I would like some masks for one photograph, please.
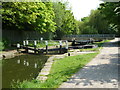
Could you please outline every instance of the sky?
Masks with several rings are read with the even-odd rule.
[[[82,17],[85,17],[89,15],[91,10],[94,9],[98,9],[96,8],[100,6],[98,5],[104,1],[96,0],[66,0],[69,2],[69,6],[70,5],[75,18],[78,20],[81,20]]]

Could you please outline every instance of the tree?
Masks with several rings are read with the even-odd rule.
[[[55,17],[52,6],[52,3],[50,2],[42,3],[44,2],[3,2],[2,7],[3,7],[2,11],[2,15],[3,29],[7,29],[6,28],[10,29],[27,30],[36,30],[40,32],[40,33],[49,32],[54,32],[55,30],[55,23],[53,21],[54,17]]]
[[[100,4],[101,7],[99,9],[104,16],[105,14],[105,19],[107,19],[109,21],[110,27],[111,28],[115,31],[113,32],[116,32],[117,35],[120,36],[120,18],[119,20],[120,16],[120,2],[108,2]]]
[[[82,18],[81,20],[82,22],[80,27],[82,34],[109,34],[113,33],[113,29],[111,28],[112,24],[111,26],[108,21],[105,17],[105,15],[101,13],[99,9],[95,10],[91,10],[91,12],[89,16],[87,17]]]
[[[101,11],[97,10],[92,10],[90,15],[89,18],[90,16],[89,24],[90,26],[96,29],[99,34],[109,34],[110,32],[108,29],[109,26],[108,21],[109,20],[104,19],[104,15],[99,12]]]
[[[63,23],[64,19],[65,9],[65,4],[64,4],[60,2],[53,2],[53,8],[55,15],[54,21],[56,24],[56,30],[54,34],[55,34],[55,39],[61,39],[62,35],[63,35],[62,28]]]
[[[78,31],[79,27],[78,29],[78,24],[77,20],[75,20],[74,16],[70,9],[71,8],[68,8],[66,3],[56,2],[53,4],[53,6],[55,14],[55,19],[54,20],[56,24],[57,28],[56,29],[56,33],[55,31],[56,37],[57,39],[61,39],[62,37],[62,36],[70,34],[78,34],[79,30]]]
[[[98,30],[94,27],[92,26],[94,25],[90,24],[90,15],[89,17],[85,17],[81,19],[81,22],[79,26],[81,27],[79,27],[80,29],[82,34],[98,34]]]

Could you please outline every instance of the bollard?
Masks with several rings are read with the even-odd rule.
[[[60,47],[60,55],[62,52],[62,41],[59,41]]]
[[[46,49],[46,55],[48,52],[48,41],[45,41]]]
[[[70,53],[68,53],[68,56],[70,56]]]
[[[34,52],[36,55],[36,46],[37,48],[36,44],[37,46],[37,41],[34,41]]]

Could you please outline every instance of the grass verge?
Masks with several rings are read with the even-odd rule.
[[[60,42],[56,41],[49,40],[48,42],[48,46],[55,46],[60,44],[58,43]],[[46,47],[45,42],[46,41],[42,41],[38,43],[37,44],[37,48],[39,48]],[[34,43],[32,42],[28,44],[30,45],[28,46],[34,46]]]
[[[89,62],[91,61],[89,60],[91,60],[99,53],[89,53],[91,54],[86,54],[82,55],[72,56],[66,57],[62,59],[59,59],[55,60],[53,64],[49,75],[48,74],[48,79],[43,83],[42,83],[39,81],[34,80],[30,81],[24,81],[20,83],[19,83],[15,86],[12,87],[15,88],[58,88],[60,84],[61,84],[66,81],[75,73]]]

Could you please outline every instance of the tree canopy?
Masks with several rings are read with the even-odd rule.
[[[47,3],[39,2],[4,2],[2,5],[3,9],[2,10],[2,15],[3,29],[7,27],[12,29],[25,30],[39,30],[40,32],[41,33],[50,31],[54,32],[55,30],[55,23],[53,21],[54,17],[55,18],[52,6],[52,3],[48,2]]]
[[[100,8],[99,9],[101,12],[105,17],[105,19],[107,19],[109,21],[110,27],[111,28],[115,31],[113,32],[117,32],[116,33],[119,37],[120,33],[120,18],[119,20],[120,16],[120,2],[108,2],[100,4]]]
[[[67,6],[66,8],[66,3],[56,2],[4,2],[2,5],[3,9],[2,10],[2,17],[3,29],[7,29],[24,30],[36,30],[40,32],[40,33],[44,33],[46,32],[51,33],[51,32],[55,35],[52,35],[56,38],[61,39],[62,36],[66,34],[77,34],[79,30],[78,25],[78,21],[76,20],[75,19],[73,14],[69,8],[69,11]]]
[[[54,23],[55,22],[57,27],[56,30],[55,35],[57,36],[54,38],[58,39],[62,38],[62,36],[69,34],[77,34],[77,31],[79,31],[78,28],[79,30],[77,23],[77,21],[75,19],[73,14],[70,9],[68,10],[67,6],[66,8],[66,3],[56,2],[52,4],[54,5],[53,6],[55,15]]]
[[[120,19],[119,21],[120,15],[120,3],[115,2],[117,3],[110,2],[102,3],[98,9],[96,10],[92,10],[89,16],[87,17],[82,18],[81,21],[76,20],[70,8],[68,8],[66,3],[58,2],[52,2],[48,1],[50,2],[3,2],[2,5],[2,21],[3,29],[7,29],[24,30],[34,30],[38,31],[42,34],[45,33],[43,34],[47,33],[47,36],[53,37],[56,39],[61,39],[63,35],[80,34],[116,34],[120,35]]]
[[[85,17],[81,19],[80,28],[82,34],[115,34],[119,36],[120,34],[120,29],[119,31],[120,27],[120,18],[119,20],[120,16],[120,3],[118,2],[108,2],[100,4],[100,7],[96,10],[92,10],[89,16],[87,17]]]

